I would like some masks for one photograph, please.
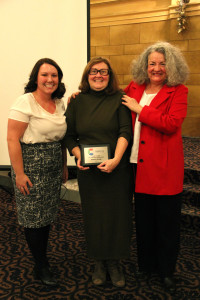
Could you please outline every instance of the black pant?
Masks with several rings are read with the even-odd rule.
[[[48,241],[50,226],[51,225],[47,225],[47,226],[39,228],[24,228],[25,236],[28,246],[32,254],[35,261],[36,266],[39,268],[41,268],[49,264],[48,263],[48,262],[46,254]]]
[[[140,271],[152,272],[157,270],[162,277],[171,276],[174,272],[180,244],[180,229],[181,207],[181,194],[171,196],[165,195],[164,196],[135,193],[135,204],[136,226],[137,247],[138,253],[138,263]]]

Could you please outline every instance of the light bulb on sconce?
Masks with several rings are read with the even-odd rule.
[[[185,9],[186,5],[191,1],[189,0],[181,0],[177,1],[178,6],[179,5],[177,9],[175,10],[178,11],[179,17],[177,18],[178,24],[178,31],[177,29],[178,33],[179,33],[183,32],[186,28],[187,21],[186,20]]]

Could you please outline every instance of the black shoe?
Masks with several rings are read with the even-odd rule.
[[[105,283],[106,279],[106,269],[104,265],[104,262],[100,260],[99,261],[95,261],[95,266],[94,271],[92,275],[92,280],[93,284],[99,286],[99,285],[103,285]]]
[[[44,266],[46,267],[39,268],[35,267],[34,269],[35,277],[36,279],[40,279],[44,285],[51,286],[56,286],[58,285],[57,281],[54,276],[52,272],[50,271],[48,266]]]
[[[169,293],[173,294],[175,292],[176,288],[174,280],[172,277],[164,277],[163,279],[163,283],[165,287],[165,288]]]

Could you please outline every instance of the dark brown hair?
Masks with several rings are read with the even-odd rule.
[[[57,69],[58,73],[58,78],[59,80],[58,87],[55,92],[51,95],[52,99],[56,99],[54,98],[61,99],[64,95],[66,90],[65,87],[64,83],[61,82],[61,81],[63,77],[63,73],[61,69],[55,61],[49,58],[43,58],[39,60],[38,60],[34,66],[32,70],[29,78],[29,82],[26,85],[24,89],[24,93],[34,92],[37,88],[37,79],[39,70],[42,65],[46,63],[47,64],[49,64],[53,66]]]
[[[86,93],[90,90],[90,86],[88,80],[89,73],[93,65],[103,62],[108,66],[109,72],[109,81],[107,87],[105,88],[105,92],[110,95],[115,93],[120,90],[116,74],[115,73],[111,66],[110,61],[109,63],[108,59],[101,57],[95,57],[89,61],[84,70],[83,73],[80,85],[79,86],[79,90],[80,88],[81,92]]]

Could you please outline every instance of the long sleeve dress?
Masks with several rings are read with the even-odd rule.
[[[130,152],[128,147],[123,156],[119,164],[113,172],[108,174],[100,171],[96,166],[91,166],[89,170],[78,170],[78,181],[81,200],[87,246],[88,256],[95,259],[115,259],[126,258],[129,256],[132,222],[132,202],[133,186],[132,173],[129,161]],[[66,113],[66,118],[68,129],[64,141],[70,152],[73,148],[82,144],[110,144],[111,152],[113,158],[118,138],[123,137],[129,142],[132,136],[131,125],[131,115],[129,110],[121,104],[122,93],[118,92],[113,95],[108,95],[103,91],[97,92],[92,90],[88,93],[80,93],[68,106]]]

